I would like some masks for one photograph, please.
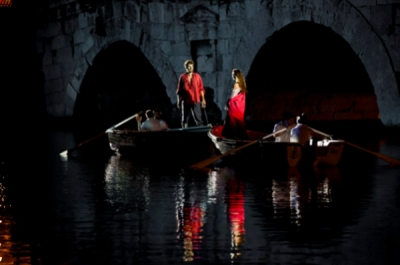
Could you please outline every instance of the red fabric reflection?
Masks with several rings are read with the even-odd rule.
[[[198,248],[199,250],[199,243],[201,240],[200,232],[201,234],[201,228],[203,224],[202,221],[202,211],[198,204],[197,204],[192,207],[184,207],[184,220],[185,224],[184,228],[185,238],[190,238],[193,243],[193,249],[197,250]]]
[[[227,206],[228,216],[231,226],[232,239],[235,246],[238,246],[242,244],[244,240],[245,230],[244,223],[245,225],[245,216],[244,201],[245,203],[244,194],[244,184],[234,179],[227,182]]]
[[[186,204],[183,209],[183,219],[184,225],[183,229],[184,233],[184,247],[185,251],[184,258],[185,261],[190,261],[196,258],[193,251],[200,249],[202,236],[201,235],[203,223],[204,211],[198,203],[192,205],[190,204]]]

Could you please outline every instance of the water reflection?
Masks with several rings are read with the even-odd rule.
[[[200,185],[196,185],[196,183],[185,179],[185,177],[181,176],[176,186],[176,205],[177,227],[178,238],[183,241],[183,261],[193,261],[201,258],[199,254],[200,252],[203,235],[202,235],[204,223],[205,221],[207,197],[203,195],[208,194],[202,190],[206,188]]]
[[[249,178],[252,173],[229,167],[218,168],[206,174],[181,174],[173,176],[154,175],[150,168],[139,168],[130,161],[118,156],[111,156],[105,171],[105,183],[104,188],[109,204],[119,211],[137,211],[141,217],[145,211],[149,213],[139,220],[150,220],[156,216],[166,222],[173,213],[166,207],[160,205],[168,205],[168,193],[172,191],[175,204],[173,215],[176,221],[176,243],[182,249],[181,256],[181,262],[207,262],[214,261],[204,253],[228,251],[223,247],[224,242],[229,243],[229,257],[222,258],[232,261],[243,260],[252,245],[246,246],[246,214],[246,198],[252,198],[252,192],[246,194],[246,185],[250,185],[252,179],[260,176],[254,175]],[[286,174],[276,174],[263,178],[267,185],[263,187],[270,190],[267,202],[271,201],[273,212],[272,218],[277,222],[267,221],[268,226],[273,226],[276,232],[267,235],[268,240],[272,239],[277,231],[284,231],[289,229],[284,238],[291,242],[296,242],[305,237],[313,243],[335,237],[336,230],[326,230],[329,226],[333,228],[332,222],[326,221],[334,216],[333,206],[335,189],[341,186],[341,173],[337,167],[332,168],[308,169],[286,168]],[[142,224],[139,235],[144,236],[148,235],[152,224]],[[153,234],[157,231],[166,237],[172,232],[154,229]],[[214,240],[218,241],[216,249],[210,243]],[[250,218],[257,219],[254,212],[250,211]],[[250,227],[253,232],[253,241],[256,227]],[[159,210],[162,206],[165,210],[162,214]],[[230,230],[225,234],[224,229]]]
[[[284,205],[288,205],[290,209],[290,220],[293,225],[300,226],[304,218],[304,214],[314,209],[312,208],[328,208],[332,206],[332,190],[335,186],[340,184],[340,170],[336,167],[330,167],[315,169],[304,170],[302,171],[295,167],[290,167],[288,170],[288,175],[287,180],[283,180],[279,181],[274,179],[272,182],[272,193],[275,216],[278,219],[282,213],[279,212],[285,209]]]
[[[41,183],[23,190],[32,190],[15,203],[16,196],[12,196],[13,208],[1,208],[0,252],[3,262],[33,264],[189,264],[364,264],[366,259],[371,259],[375,265],[387,257],[400,262],[399,254],[395,251],[399,246],[400,186],[399,169],[373,164],[361,167],[308,169],[292,168],[252,167],[225,166],[206,173],[164,168],[159,164],[143,167],[134,160],[114,155],[83,155],[60,162],[57,151],[42,173],[38,167],[31,167],[24,172],[46,175]],[[29,213],[14,215],[17,211],[24,212],[39,204],[43,214],[33,216]],[[10,205],[7,189],[1,189],[1,205]],[[385,143],[381,146],[383,152],[391,152],[399,146]],[[0,181],[2,188],[8,187],[8,182]],[[28,175],[23,180],[33,179]],[[25,226],[20,225],[25,219]]]
[[[14,218],[12,212],[12,207],[8,194],[8,187],[9,176],[4,168],[7,166],[1,161],[0,168],[0,264],[31,264],[31,248],[30,244],[16,240],[15,229],[13,232],[13,227],[15,227],[15,223]],[[36,264],[41,264],[38,260]]]
[[[231,258],[234,259],[241,255],[241,248],[245,241],[245,201],[244,194],[245,186],[243,182],[237,179],[235,175],[231,176],[227,179],[226,190],[226,199],[228,220],[230,224],[231,240]]]
[[[132,161],[123,157],[116,155],[112,155],[110,158],[105,170],[105,182],[104,189],[107,196],[107,199],[111,206],[115,207],[119,211],[125,211],[137,208],[143,211],[147,211],[147,207],[150,201],[150,193],[149,189],[150,177],[148,168],[137,168]]]
[[[13,264],[17,259],[13,255],[13,244],[16,243],[11,241],[11,227],[13,220],[12,216],[9,215],[8,203],[7,198],[5,191],[6,188],[4,184],[4,180],[8,177],[1,171],[0,177],[3,181],[0,184],[0,199],[1,197],[0,212],[1,217],[0,220],[0,262],[6,264]],[[2,169],[3,164],[0,166]]]

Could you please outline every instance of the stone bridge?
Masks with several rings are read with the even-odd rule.
[[[195,70],[201,74],[207,91],[208,112],[213,123],[224,117],[224,105],[230,93],[232,84],[230,76],[232,68],[240,68],[246,75],[249,91],[248,95],[247,118],[254,120],[278,120],[284,110],[307,113],[311,120],[381,120],[385,126],[400,126],[400,100],[398,78],[400,68],[400,0],[225,0],[191,1],[177,0],[85,1],[62,0],[51,2],[39,10],[40,23],[37,33],[37,51],[42,57],[42,68],[44,75],[47,112],[50,117],[71,117],[75,115],[87,116],[100,113],[114,117],[117,122],[139,110],[158,107],[173,118],[176,113],[176,86],[179,75],[184,71],[183,62],[188,59],[195,60]]]

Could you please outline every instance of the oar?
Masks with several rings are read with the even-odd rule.
[[[359,146],[354,144],[347,141],[344,142],[351,146],[358,149],[373,155],[382,160],[387,162],[392,166],[396,165],[400,165],[400,160],[387,156],[383,154],[371,151]],[[325,133],[310,127],[310,129],[311,129],[317,133],[318,133],[324,136],[332,138],[330,137],[332,136]]]
[[[221,155],[213,157],[207,159],[197,163],[190,166],[190,168],[195,169],[199,169],[207,166],[230,154],[236,152],[252,145],[262,140],[264,140],[268,138],[273,136],[274,134],[283,132],[287,130],[287,128],[285,128],[278,131],[267,135],[261,138],[262,139],[255,140],[239,147],[231,150]]]
[[[207,113],[206,108],[203,108],[205,120],[207,125],[209,124],[208,121],[208,117]]]
[[[164,131],[170,132],[173,131],[191,131],[200,130],[209,129],[212,127],[210,126],[192,126],[194,127],[180,128],[172,128]]]
[[[64,156],[64,157],[68,156],[68,154],[75,150],[80,148],[88,143],[89,143],[97,139],[106,134],[107,131],[110,130],[114,129],[131,120],[135,118],[139,113],[136,114],[126,119],[115,125],[95,136],[78,144],[78,145],[70,149],[64,151],[60,153],[60,156]]]

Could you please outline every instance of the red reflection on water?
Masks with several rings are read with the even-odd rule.
[[[177,198],[176,202],[177,204],[177,212],[178,230],[179,238],[183,240],[183,248],[184,250],[183,261],[191,261],[202,258],[196,253],[201,249],[202,236],[205,214],[205,203],[203,198],[200,198],[193,194],[202,194],[195,186],[185,186],[184,179],[181,179],[181,181],[178,185]]]
[[[203,225],[204,213],[204,209],[197,203],[191,205],[185,205],[183,210],[184,226],[183,228],[184,232],[184,247],[185,251],[184,260],[189,261],[194,259],[201,258],[194,255],[194,250],[200,250],[202,237],[201,234]]]
[[[16,222],[10,210],[11,204],[8,199],[7,190],[4,182],[0,182],[0,264],[32,264],[31,255],[31,243],[27,243],[19,241],[13,240],[13,232],[12,230],[13,226],[16,226]],[[8,174],[4,174],[3,172],[0,172],[0,179],[6,181],[8,178]],[[34,261],[36,265],[37,264],[41,264],[41,260],[39,258]],[[2,169],[3,165],[0,165],[0,171],[4,170]]]
[[[227,192],[226,196],[227,200],[227,210],[228,218],[230,223],[232,248],[231,249],[231,258],[235,258],[241,254],[239,248],[245,241],[245,215],[244,202],[245,204],[244,192],[245,188],[244,183],[239,181],[235,178],[230,178],[227,182]]]

